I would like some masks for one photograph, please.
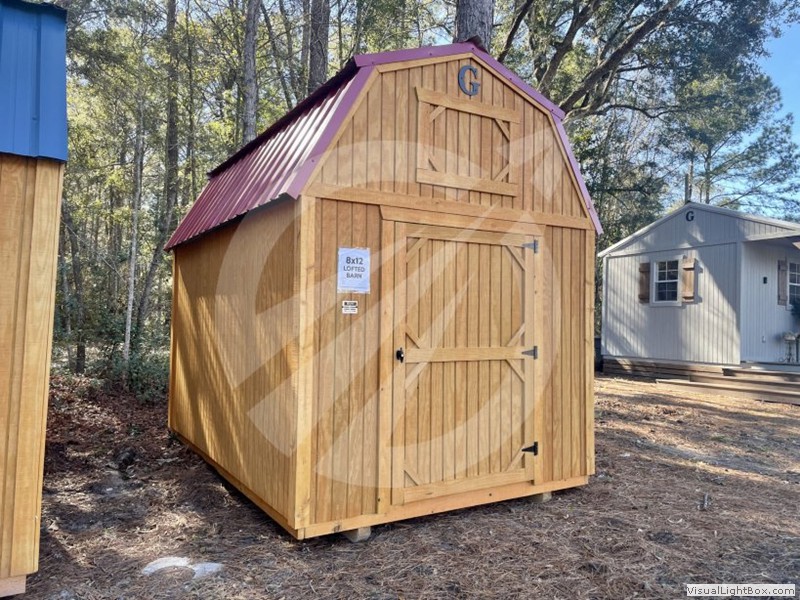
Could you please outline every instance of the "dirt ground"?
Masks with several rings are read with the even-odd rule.
[[[376,598],[685,598],[684,583],[800,583],[800,407],[718,397],[621,379],[598,378],[596,420],[597,473],[585,488],[558,493],[546,505],[518,500],[373,528],[371,541],[354,545],[339,535],[297,543],[165,431],[165,405],[148,405],[98,391],[91,382],[55,378],[51,396],[43,503],[40,572],[28,579],[29,598],[70,599],[121,598]],[[220,563],[222,570],[204,577],[180,565],[145,575],[141,570],[153,560],[177,556],[189,564]]]

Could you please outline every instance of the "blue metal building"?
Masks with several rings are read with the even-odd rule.
[[[24,592],[27,576],[38,571],[43,467],[60,221],[60,206],[67,149],[66,86],[66,12],[54,5],[17,0],[0,0],[0,391],[0,492],[0,597]]]
[[[41,4],[16,0],[0,0],[0,152],[36,158],[47,158],[63,161],[67,158],[66,78],[66,11],[51,4]]]

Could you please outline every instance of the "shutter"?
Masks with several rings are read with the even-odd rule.
[[[695,266],[696,262],[694,258],[685,256],[682,260],[681,285],[682,295],[682,301],[685,303],[691,303],[695,301]]]
[[[650,301],[650,272],[651,266],[649,261],[640,263],[639,268],[639,292],[638,297],[640,302],[647,303]]]
[[[787,260],[778,260],[777,293],[777,299],[778,305],[786,306],[788,302]]]

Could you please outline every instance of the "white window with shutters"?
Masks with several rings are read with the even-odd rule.
[[[638,299],[640,303],[661,306],[678,306],[684,304],[696,304],[700,302],[700,298],[697,292],[696,275],[699,269],[698,261],[692,256],[684,255],[680,257],[668,257],[663,260],[650,261],[646,260],[639,263],[638,272]]]
[[[663,306],[676,306],[681,304],[680,257],[654,261],[651,266],[651,283],[652,287],[650,297],[651,304]]]

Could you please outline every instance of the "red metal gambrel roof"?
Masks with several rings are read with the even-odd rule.
[[[599,220],[562,124],[564,112],[495,59],[470,41],[447,45],[354,56],[341,71],[261,134],[209,173],[209,181],[166,245],[168,250],[232,221],[254,209],[282,197],[297,198],[309,180],[319,159],[330,144],[348,115],[354,102],[363,90],[375,65],[468,53],[473,54],[552,114],[591,219],[598,233],[603,232]]]

